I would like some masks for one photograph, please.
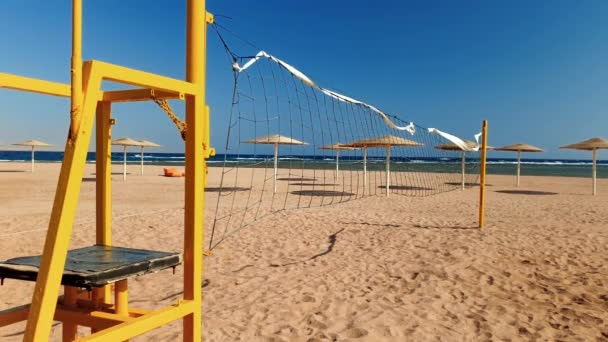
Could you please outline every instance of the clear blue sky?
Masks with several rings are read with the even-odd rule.
[[[588,154],[558,150],[557,146],[596,136],[608,136],[608,1],[372,1],[236,1],[208,0],[209,11],[233,18],[217,18],[220,23],[256,45],[299,68],[321,85],[369,103],[426,127],[436,127],[466,137],[478,131],[482,118],[490,121],[490,144],[497,145],[524,142],[540,146],[549,151],[541,157],[589,158]],[[184,37],[185,1],[85,0],[84,23],[84,58],[101,60],[179,78],[184,76]],[[70,1],[6,0],[0,4],[0,37],[2,41],[0,71],[69,83],[70,33]],[[0,145],[34,137],[63,146],[68,125],[68,100],[0,89]],[[114,113],[120,123],[114,129],[114,137],[129,136],[157,141],[164,146],[162,152],[181,152],[184,146],[170,121],[152,103],[115,105]],[[225,116],[230,106],[232,83],[230,67],[218,39],[209,32],[208,101],[212,109],[213,144],[221,147],[225,134]],[[238,51],[244,55],[258,52],[250,48]]]

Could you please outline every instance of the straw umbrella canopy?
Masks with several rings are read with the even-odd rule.
[[[521,152],[544,152],[544,150],[538,147],[526,144],[516,144],[512,145],[509,145],[493,149],[499,151],[510,151],[517,152],[517,170],[516,185],[518,188],[520,184]]]
[[[390,148],[393,146],[408,146],[412,147],[417,146],[423,146],[423,144],[410,140],[392,135],[385,135],[385,136],[368,139],[364,139],[353,142],[347,145],[350,147],[359,147],[363,148],[364,166],[364,187],[368,186],[367,185],[367,148],[371,148],[386,147],[386,195],[389,196],[390,186]]]
[[[123,180],[126,180],[126,175],[127,157],[126,153],[128,145],[129,146],[142,146],[142,143],[138,141],[134,140],[130,138],[121,138],[116,140],[112,141],[112,145],[118,145],[123,146]]]
[[[339,163],[340,151],[345,150],[356,150],[359,148],[345,145],[338,142],[338,143],[330,145],[325,145],[320,147],[319,149],[328,150],[334,150],[336,153],[336,180],[338,179],[339,175]]]
[[[140,173],[143,177],[144,171],[144,148],[147,147],[160,147],[161,145],[155,143],[150,141],[144,140],[140,140],[138,141],[141,145],[140,144],[141,150],[140,152],[141,156],[141,173]]]
[[[593,161],[592,175],[593,183],[593,187],[592,194],[596,195],[597,191],[596,180],[597,152],[598,149],[608,149],[608,140],[601,138],[594,138],[569,145],[561,146],[560,149],[566,149],[585,150],[592,151]]]
[[[24,146],[31,147],[31,170],[32,174],[34,172],[35,156],[35,147],[47,147],[54,146],[49,144],[48,143],[37,140],[28,140],[26,141],[25,141],[13,144],[15,146]]]
[[[453,143],[443,144],[435,146],[434,148],[437,149],[449,151],[461,151],[461,177],[462,189],[466,188],[465,187],[465,175],[466,151],[457,145]],[[467,147],[471,149],[478,147],[478,143],[472,141],[466,140],[464,142]],[[487,146],[486,149],[494,149],[490,146]]]
[[[297,140],[290,137],[274,134],[255,138],[250,140],[244,141],[245,143],[254,144],[265,144],[274,146],[274,173],[273,190],[276,194],[277,186],[277,180],[278,158],[278,145],[308,145],[308,143]]]

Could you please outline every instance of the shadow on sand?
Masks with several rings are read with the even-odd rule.
[[[434,190],[431,188],[424,187],[410,186],[394,185],[390,185],[390,190]],[[386,189],[386,187],[385,185],[381,185],[377,187],[381,189]]]
[[[333,197],[342,196],[352,196],[355,194],[351,193],[338,191],[324,190],[302,190],[300,191],[294,191],[290,192],[291,194],[305,196],[311,196],[330,197],[335,196]]]
[[[462,230],[480,230],[479,226],[477,225],[446,225],[432,225],[416,224],[412,227],[420,229],[443,229]]]
[[[277,180],[284,181],[298,181],[303,182],[312,181],[316,181],[316,178],[295,177],[294,177],[286,177],[282,178],[277,178]]]
[[[292,265],[308,261],[313,260],[326,255],[332,252],[334,248],[337,241],[337,235],[339,234],[345,230],[345,228],[343,228],[328,236],[328,245],[326,249],[326,250],[314,255],[307,259],[299,261],[289,263],[281,264],[270,264],[271,267],[280,267]]]
[[[251,188],[237,187],[207,187],[206,189],[205,187],[205,192],[231,192],[244,191],[251,190]]]
[[[556,195],[559,193],[542,191],[526,190],[497,190],[494,192],[507,194],[522,195]]]
[[[289,183],[290,186],[317,186],[321,187],[328,186],[335,186],[338,184],[322,183]]]
[[[447,185],[460,186],[463,184],[460,182],[446,182],[445,184]],[[468,187],[474,186],[478,186],[481,184],[477,183],[465,183],[465,186]],[[488,184],[486,184],[486,187],[492,186],[494,185]]]
[[[398,228],[402,226],[398,224],[389,224],[391,223],[384,224],[380,223],[360,222],[339,222],[337,223],[348,225],[360,225],[373,226],[389,228]]]

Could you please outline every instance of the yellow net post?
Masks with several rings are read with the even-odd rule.
[[[70,128],[68,141],[74,144],[74,140],[77,135],[81,120],[81,109],[83,98],[82,61],[82,0],[72,0],[72,45],[71,68],[71,107]]]
[[[488,123],[485,119],[482,124],[482,137],[480,174],[480,193],[479,216],[479,228],[483,230],[485,218],[485,191],[486,169],[487,141],[487,131]]]

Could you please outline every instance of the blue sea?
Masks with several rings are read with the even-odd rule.
[[[590,177],[592,160],[578,159],[522,159],[522,175],[562,176],[573,177]],[[460,165],[460,158],[417,158],[391,157],[392,171],[429,172],[458,172]],[[272,167],[273,155],[229,155],[219,154],[208,160],[209,167],[222,167],[226,161],[229,165],[235,165],[251,167]],[[326,156],[280,156],[279,167],[319,169],[333,169],[335,165],[335,158]],[[152,153],[144,152],[144,163],[151,165],[168,165],[179,166],[184,165],[185,158],[183,153]],[[503,158],[488,158],[487,170],[489,174],[514,174],[517,159]],[[29,162],[31,157],[30,151],[0,151],[0,169],[3,162]],[[36,162],[60,163],[63,158],[63,152],[36,151]],[[362,157],[343,156],[340,160],[342,170],[361,169]],[[369,157],[368,162],[368,170],[383,170],[385,161],[383,157]],[[608,178],[608,161],[598,161],[598,178]],[[141,157],[141,153],[127,153],[127,163],[132,164],[139,164]],[[478,160],[469,157],[467,167],[469,172],[475,172],[478,168]],[[123,163],[123,152],[112,153],[112,159],[114,163]],[[89,152],[87,158],[90,163],[95,163],[95,152]]]

